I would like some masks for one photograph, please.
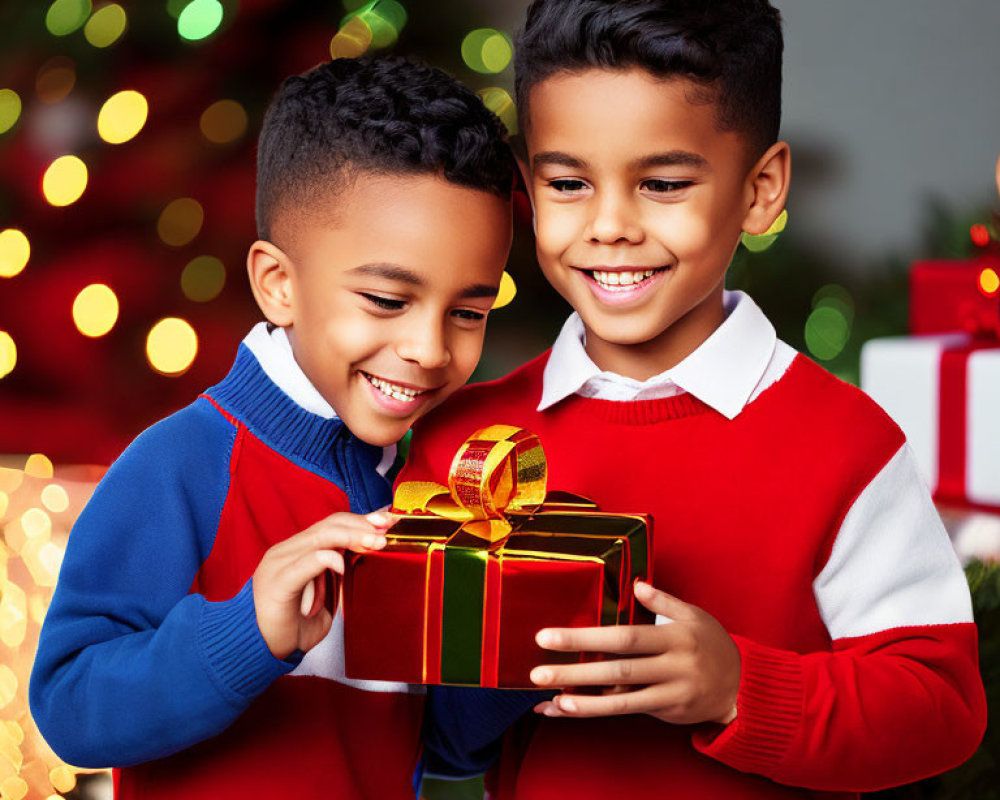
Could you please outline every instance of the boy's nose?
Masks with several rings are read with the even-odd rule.
[[[427,324],[419,324],[411,327],[405,336],[401,337],[397,344],[396,350],[401,359],[414,362],[424,369],[439,369],[448,365],[451,360],[451,354],[444,333],[439,325]]]
[[[631,203],[624,198],[609,193],[594,199],[592,206],[593,212],[589,219],[585,237],[593,243],[612,244],[621,242],[636,243],[642,240],[643,232]]]

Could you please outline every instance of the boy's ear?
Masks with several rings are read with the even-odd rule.
[[[759,235],[767,231],[785,208],[790,182],[790,148],[786,142],[777,142],[769,148],[749,172],[747,187],[751,202],[741,227],[746,234]]]
[[[283,250],[266,240],[258,240],[251,245],[247,258],[247,266],[250,284],[255,299],[259,307],[269,322],[280,327],[288,327],[294,320],[293,305],[293,290],[291,276],[291,262]]]

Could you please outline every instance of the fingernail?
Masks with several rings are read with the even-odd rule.
[[[648,594],[652,591],[652,587],[647,583],[641,580],[635,582],[634,587],[634,592],[642,594]]]
[[[372,534],[365,534],[362,539],[362,544],[367,547],[374,547],[376,543],[377,539],[376,535]]]
[[[548,647],[555,643],[555,636],[548,630],[540,630],[536,636],[536,642],[542,647]]]
[[[382,512],[373,512],[366,517],[369,522],[377,527],[385,527],[389,524],[390,520],[389,516]]]
[[[543,714],[550,717],[560,716],[559,709],[553,703],[549,703],[542,711]]]
[[[552,674],[550,670],[543,668],[534,668],[530,674],[530,678],[534,683],[541,684],[546,684],[551,682],[552,678]]]
[[[558,697],[556,701],[561,709],[572,713],[577,711],[577,705],[575,701],[563,695],[563,696]]]

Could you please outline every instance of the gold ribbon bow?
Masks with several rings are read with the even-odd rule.
[[[512,526],[506,517],[510,513],[535,508],[543,502],[546,493],[547,467],[543,448],[537,435],[514,426],[494,425],[474,432],[458,450],[450,466],[447,487],[435,482],[404,482],[396,488],[392,510],[404,513],[428,513],[464,524],[463,529],[490,542],[498,541],[511,532]]]

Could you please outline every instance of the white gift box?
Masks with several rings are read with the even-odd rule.
[[[861,386],[901,427],[937,500],[958,502],[1000,510],[1000,342],[994,342],[993,346],[968,352],[964,373],[964,387],[956,382],[942,384],[942,357],[945,352],[966,351],[975,341],[966,334],[891,337],[871,340],[861,350]],[[940,408],[942,399],[959,401],[964,388],[965,421],[963,440],[947,443],[942,449]],[[959,497],[942,490],[942,450],[946,448],[964,464],[964,490]]]

